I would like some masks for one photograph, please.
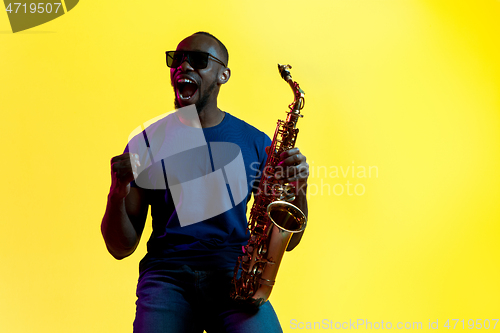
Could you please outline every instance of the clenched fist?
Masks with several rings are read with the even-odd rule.
[[[130,182],[137,177],[137,169],[140,165],[139,158],[137,154],[132,154],[127,152],[121,155],[116,156],[111,159],[111,170],[112,182],[110,190],[110,196],[116,199],[123,199],[129,194],[130,190]]]

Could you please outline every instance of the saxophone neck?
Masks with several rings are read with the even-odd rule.
[[[289,65],[278,64],[278,68],[281,76],[290,86],[294,94],[294,100],[289,106],[290,111],[288,117],[291,121],[293,119],[295,120],[299,117],[303,117],[300,115],[300,111],[304,106],[305,101],[304,96],[304,91],[300,87],[298,83],[293,80],[289,70],[289,69],[293,68]]]

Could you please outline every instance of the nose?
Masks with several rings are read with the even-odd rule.
[[[187,56],[186,55],[183,59],[182,63],[179,66],[180,69],[185,72],[186,71],[192,71],[194,70],[188,60]]]

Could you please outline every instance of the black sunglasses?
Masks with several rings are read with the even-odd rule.
[[[217,58],[206,52],[196,51],[166,51],[166,60],[167,66],[171,68],[175,68],[181,65],[184,61],[186,59],[191,66],[195,69],[203,69],[207,67],[209,58],[210,58],[217,62],[225,67],[227,66],[221,61]]]

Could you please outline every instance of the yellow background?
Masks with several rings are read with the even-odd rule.
[[[220,107],[270,134],[292,100],[291,90],[278,75],[276,62],[292,63],[292,75],[306,92],[305,116],[299,123],[298,145],[309,159],[312,171],[339,169],[338,177],[316,173],[310,177],[310,221],[301,245],[285,256],[271,300],[286,332],[293,332],[290,322],[367,320],[374,322],[422,322],[426,331],[430,320],[439,320],[440,330],[446,319],[468,319],[500,318],[500,208],[500,96],[500,1],[368,0],[300,1],[106,1],[86,0],[60,18],[24,32],[11,34],[6,12],[0,13],[0,93],[2,156],[0,271],[0,331],[5,332],[131,332],[139,261],[145,253],[145,237],[134,255],[117,262],[107,252],[99,230],[110,182],[109,160],[121,152],[131,131],[145,121],[173,109],[173,96],[163,52],[174,48],[183,37],[200,30],[212,32],[229,48],[232,77],[220,94]],[[340,168],[376,166],[370,179],[341,173]],[[364,195],[347,195],[347,182],[364,185]]]

